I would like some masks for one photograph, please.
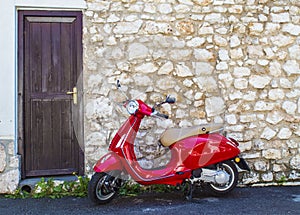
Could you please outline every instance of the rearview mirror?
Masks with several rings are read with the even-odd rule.
[[[165,103],[167,103],[171,104],[175,103],[176,100],[175,97],[171,97],[170,95],[168,96],[167,97]]]

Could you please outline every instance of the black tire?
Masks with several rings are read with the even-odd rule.
[[[90,200],[97,204],[104,204],[110,202],[116,195],[119,187],[121,183],[121,179],[117,177],[120,175],[119,171],[114,171],[109,173],[101,172],[100,173],[96,172],[92,177],[88,185],[88,196]]]
[[[205,187],[207,191],[216,196],[223,196],[227,194],[235,188],[238,182],[238,173],[237,169],[235,165],[232,161],[226,161],[217,165],[219,169],[221,169],[225,171],[229,174],[229,180],[226,184],[208,183],[207,183]]]

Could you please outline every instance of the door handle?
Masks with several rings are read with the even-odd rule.
[[[77,88],[75,87],[74,86],[73,91],[70,91],[66,92],[66,94],[71,95],[73,95],[73,103],[76,104],[77,104]]]

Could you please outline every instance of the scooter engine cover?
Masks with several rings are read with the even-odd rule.
[[[230,177],[229,174],[223,171],[217,171],[217,173],[215,177],[215,182],[219,184],[224,184],[228,182]]]

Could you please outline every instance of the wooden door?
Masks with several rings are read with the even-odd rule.
[[[82,71],[82,17],[81,12],[59,11],[50,12],[48,11],[19,11],[18,24],[19,24],[18,35],[19,43],[18,47],[19,93],[19,150],[22,157],[22,177],[48,176],[59,175],[66,175],[74,173],[83,174],[83,152],[80,146],[74,127],[74,120],[74,111],[73,96],[66,93],[74,88]]]

